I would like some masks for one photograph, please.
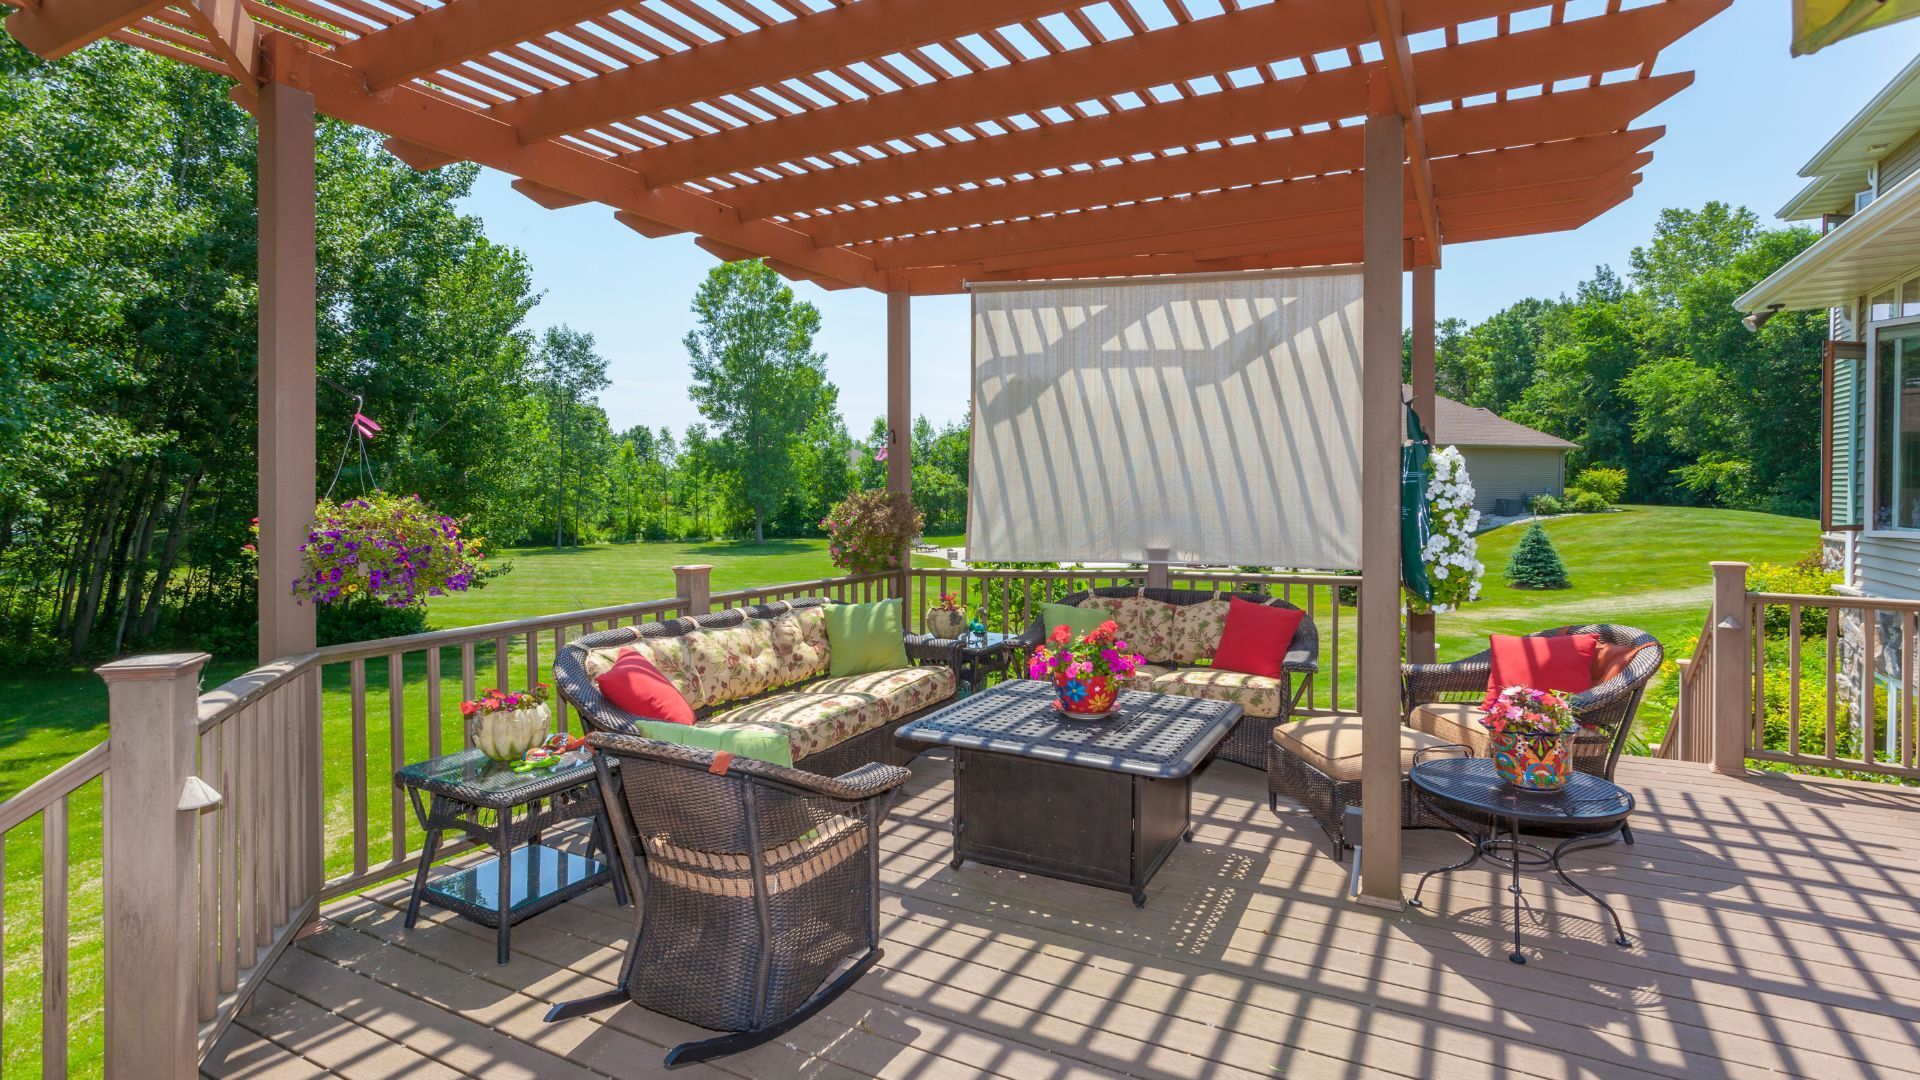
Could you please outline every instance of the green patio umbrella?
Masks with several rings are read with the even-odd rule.
[[[1401,509],[1402,557],[1402,578],[1407,591],[1430,603],[1435,593],[1425,565],[1424,551],[1431,532],[1431,514],[1426,492],[1432,476],[1430,440],[1410,403],[1405,403],[1406,437],[1402,447]]]
[[[1920,14],[1920,0],[1794,0],[1791,53],[1796,56],[1812,54],[1839,40],[1915,16]]]

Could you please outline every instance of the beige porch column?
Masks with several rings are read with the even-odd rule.
[[[300,572],[299,550],[311,523],[316,493],[316,395],[315,104],[309,91],[271,82],[261,91],[258,112],[258,219],[259,241],[258,372],[259,660],[264,661],[313,649],[316,639],[314,606],[296,604],[290,586]]]
[[[1403,262],[1405,119],[1375,107],[1365,126],[1363,241],[1364,268],[1361,564],[1364,582],[1359,595],[1358,703],[1362,714],[1364,819],[1361,899],[1374,905],[1401,906],[1401,826],[1399,574],[1399,450],[1401,439],[1401,309]]]
[[[1414,267],[1411,273],[1411,383],[1414,409],[1430,437],[1434,436],[1435,414],[1435,266],[1427,265]],[[1409,614],[1407,629],[1407,660],[1413,663],[1432,663],[1436,660],[1435,615],[1429,614]]]
[[[887,293],[887,361],[888,491],[911,499],[911,442],[913,424],[910,381],[910,331],[911,297],[906,291]],[[903,621],[912,628],[914,613],[906,609],[911,551],[910,544],[903,544],[899,553],[900,563],[897,588],[903,602]]]

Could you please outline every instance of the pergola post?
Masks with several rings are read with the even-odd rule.
[[[1402,903],[1401,872],[1402,773],[1399,754],[1400,694],[1399,450],[1401,442],[1401,314],[1404,249],[1404,118],[1375,104],[1364,130],[1362,453],[1362,585],[1358,602],[1358,701],[1362,719],[1364,826],[1360,901],[1398,909]]]
[[[1411,272],[1411,372],[1412,404],[1430,438],[1435,436],[1435,266],[1415,266]],[[1407,629],[1407,660],[1412,663],[1432,663],[1436,661],[1435,618],[1433,613],[1409,614]]]
[[[258,375],[259,657],[262,662],[312,649],[316,643],[315,608],[297,603],[290,587],[301,571],[300,547],[311,525],[316,495],[316,349],[315,104],[311,92],[281,83],[269,83],[261,90],[258,113]]]
[[[910,320],[912,299],[906,291],[887,292],[887,364],[888,492],[910,501],[912,461],[911,445],[912,433]],[[913,613],[905,610],[910,577],[911,541],[903,542],[898,553],[899,565],[896,588],[903,605],[902,617],[907,626],[912,627]]]

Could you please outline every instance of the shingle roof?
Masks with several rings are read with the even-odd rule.
[[[1575,448],[1577,444],[1502,418],[1487,409],[1468,406],[1444,397],[1436,396],[1434,443],[1443,446],[1552,449],[1566,450]]]

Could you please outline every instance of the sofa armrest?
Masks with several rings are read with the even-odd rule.
[[[912,664],[936,664],[956,668],[960,660],[961,642],[957,639],[941,639],[929,634],[906,633],[903,640],[907,657]]]

